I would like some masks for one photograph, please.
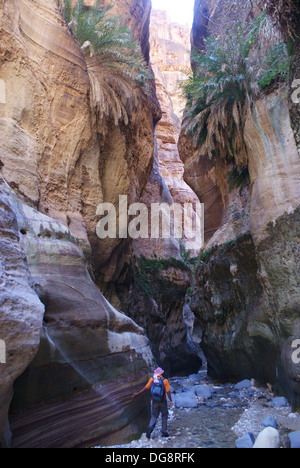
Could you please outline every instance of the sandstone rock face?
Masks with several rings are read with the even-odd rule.
[[[256,244],[265,237],[265,229],[268,224],[286,212],[292,213],[299,204],[300,196],[300,161],[289,116],[288,103],[285,96],[286,88],[256,102],[257,103],[252,113],[247,120],[245,130],[245,137],[249,158],[249,167],[252,186],[251,197],[251,230]]]
[[[153,10],[151,15],[150,32],[150,55],[152,67],[155,75],[157,96],[162,110],[162,117],[156,127],[156,135],[158,146],[158,160],[159,170],[169,190],[174,203],[183,204],[195,204],[200,202],[197,196],[183,178],[184,172],[184,165],[180,158],[178,147],[178,141],[180,133],[181,123],[185,102],[180,96],[178,85],[186,76],[183,71],[190,68],[190,29],[186,26],[171,23],[165,11]],[[187,249],[197,252],[202,246],[203,240],[191,243],[188,238],[183,238]]]
[[[197,268],[195,293],[191,306],[197,320],[201,322],[203,332],[202,339],[202,346],[208,361],[208,370],[213,377],[225,380],[229,378],[237,380],[253,376],[262,383],[271,383],[276,390],[287,395],[291,403],[296,407],[300,406],[299,389],[299,364],[293,360],[293,342],[299,338],[299,254],[299,208],[292,214],[285,214],[267,227],[267,237],[256,246],[250,233],[239,237],[234,241],[212,249],[204,263]]]
[[[132,116],[131,126],[116,127],[111,121],[99,123],[90,104],[90,82],[86,64],[78,44],[67,29],[56,1],[9,0],[0,6],[0,53],[2,64],[0,75],[0,166],[4,178],[20,198],[7,191],[1,206],[5,217],[1,232],[2,251],[1,256],[1,277],[4,282],[4,296],[15,302],[14,313],[8,317],[11,307],[8,300],[2,305],[0,319],[6,336],[0,338],[7,341],[7,363],[1,395],[0,433],[3,445],[8,444],[10,436],[7,415],[12,393],[12,385],[17,377],[10,421],[12,429],[14,446],[65,447],[87,445],[93,440],[112,441],[118,435],[125,438],[143,430],[145,401],[132,405],[130,399],[132,392],[143,384],[148,377],[149,366],[153,367],[153,358],[143,330],[109,304],[92,281],[90,271],[93,262],[96,275],[117,276],[130,251],[130,243],[101,242],[95,234],[97,205],[104,201],[117,203],[119,194],[128,195],[129,202],[138,201],[153,166],[154,124],[159,118],[160,110],[154,93],[141,97],[142,109]],[[149,47],[147,33],[150,9],[150,1],[132,2],[115,2],[129,19],[146,57]],[[50,430],[47,410],[56,415]],[[112,385],[118,379],[118,386]]]
[[[193,312],[188,313],[186,305],[186,292],[191,283],[191,272],[183,263],[176,265],[173,261],[166,259],[165,264],[160,266],[161,259],[143,259],[135,259],[134,272],[134,284],[128,307],[127,313],[141,326],[147,331],[153,352],[159,365],[163,367],[167,375],[188,375],[199,371],[202,365],[198,344],[192,341],[192,324],[194,317]]]
[[[208,362],[208,373],[214,377],[224,380],[230,378],[238,380],[252,376],[254,363],[258,363],[263,349],[255,339],[250,337],[248,328],[249,324],[253,322],[261,303],[262,293],[262,287],[257,277],[258,267],[255,256],[255,247],[249,232],[230,244],[214,248],[196,271],[196,287],[191,306],[196,318],[201,324],[203,332],[202,339],[202,347]],[[270,366],[265,366],[266,375],[270,370]],[[257,380],[262,376],[256,375]]]
[[[229,197],[229,190],[224,175],[226,168],[223,164],[219,166],[214,166],[208,156],[198,148],[193,147],[190,137],[181,132],[178,144],[179,152],[181,158],[184,163],[184,179],[197,195],[199,199],[204,205],[204,227],[205,241],[209,240],[222,224],[225,215]]]
[[[141,106],[132,117],[131,126],[116,127],[110,120],[97,125],[96,114],[89,104],[90,83],[86,65],[78,44],[67,29],[55,0],[31,2],[27,0],[17,2],[9,1],[3,6],[1,20],[1,57],[3,62],[0,77],[5,86],[5,102],[0,105],[1,158],[4,178],[28,202],[47,215],[69,227],[73,234],[80,240],[84,250],[88,253],[91,245],[94,255],[94,267],[108,279],[118,276],[122,263],[127,261],[130,242],[101,242],[95,232],[98,219],[96,213],[98,205],[104,201],[118,205],[118,195],[127,195],[130,203],[138,200],[152,170],[154,146],[154,123],[161,117],[155,94],[141,95]],[[115,2],[116,13],[125,15],[145,50],[149,48],[148,36],[142,36],[149,26],[150,2],[132,2],[128,11],[128,2]],[[117,183],[111,174],[122,174]]]
[[[131,271],[132,281],[124,274],[123,283],[116,286],[123,310],[146,330],[154,354],[159,364],[164,368],[168,375],[185,374],[197,372],[202,364],[197,346],[192,342],[189,332],[192,313],[186,318],[185,296],[192,279],[191,271],[187,268],[182,259],[182,242],[177,239],[172,232],[174,225],[171,221],[171,235],[167,237],[151,238],[151,226],[149,226],[149,238],[133,240],[133,266]],[[156,126],[156,149],[153,168],[147,184],[141,196],[141,202],[148,208],[149,214],[153,203],[160,204],[165,215],[169,208],[172,204],[199,203],[197,196],[183,180],[183,164],[179,156],[177,145],[180,129],[181,110],[184,103],[180,102],[177,89],[177,81],[184,77],[181,68],[189,64],[189,30],[179,25],[171,24],[165,12],[153,11],[151,17],[150,53],[151,63],[155,76],[156,90],[162,113],[162,118]],[[198,252],[202,244],[202,240],[196,245],[183,238],[186,248]],[[170,261],[170,265],[163,269],[159,268],[160,259]],[[175,266],[171,266],[171,259],[179,261]]]
[[[15,301],[20,303],[17,315],[22,331],[14,326],[14,319],[3,314],[5,336],[8,337],[8,352],[11,356],[4,370],[10,373],[10,387],[16,378],[10,419],[12,434],[12,447],[63,447],[86,446],[92,440],[112,441],[116,432],[120,438],[142,430],[144,422],[143,406],[130,403],[132,389],[140,387],[149,376],[149,367],[154,365],[148,341],[143,331],[130,319],[113,308],[95,286],[90,277],[82,250],[66,227],[22,203],[7,190],[2,200],[11,200],[15,232],[19,246],[23,246],[23,256],[19,261],[25,272],[23,303],[16,296]],[[12,330],[24,339],[16,347]],[[50,410],[54,416],[50,426],[47,415]],[[26,286],[26,280],[34,285],[35,291]],[[10,388],[5,396],[8,400],[12,396]],[[7,264],[4,273],[8,274],[11,268]],[[118,385],[112,389],[111,383],[117,380]],[[11,291],[10,300],[15,297]],[[89,408],[93,408],[91,416]]]
[[[285,213],[274,221],[269,223],[266,236],[257,246],[257,256],[259,260],[259,266],[258,277],[263,287],[263,301],[261,309],[256,319],[249,328],[249,334],[270,343],[268,349],[270,354],[268,354],[270,362],[272,362],[271,354],[273,349],[273,371],[276,376],[274,381],[276,387],[288,397],[290,401],[296,408],[300,408],[300,367],[298,361],[294,359],[292,355],[295,350],[292,343],[300,337],[299,308],[300,299],[299,266],[300,253],[299,240],[299,217],[300,211],[299,207],[292,213]]]
[[[168,375],[188,374],[196,372],[201,368],[202,363],[197,346],[191,342],[188,328],[184,315],[184,308],[187,289],[191,286],[192,277],[190,269],[183,264],[182,253],[178,240],[171,236],[165,239],[161,237],[157,239],[151,239],[149,231],[149,238],[133,240],[133,256],[131,261],[132,265],[130,272],[124,273],[119,283],[115,285],[122,309],[145,330],[150,341],[153,353],[157,361],[164,369]],[[173,201],[171,194],[159,170],[157,158],[155,158],[154,166],[148,182],[141,198],[142,203],[147,206],[150,212],[152,202],[164,204],[168,207]],[[162,269],[158,267],[161,260],[165,260],[169,265]]]
[[[150,56],[152,67],[153,65],[156,76],[158,71],[163,75],[163,84],[167,93],[170,95],[174,113],[180,120],[185,106],[185,101],[180,97],[180,93],[178,87],[178,83],[185,78],[184,70],[190,69],[190,51],[191,47],[190,40],[190,29],[188,26],[172,23],[168,15],[165,11],[152,9],[150,25]]]
[[[8,194],[5,184],[1,177],[0,182],[0,303],[0,338],[5,344],[5,355],[0,364],[1,374],[0,405],[0,447],[6,447],[10,446],[11,434],[8,419],[8,412],[13,394],[13,383],[25,370],[36,354],[39,344],[44,312],[44,306],[39,299],[35,290],[35,284],[30,272],[26,259],[25,248],[20,231],[15,210],[15,204]]]
[[[195,192],[205,208],[205,220],[204,224],[205,234],[205,241],[209,241],[222,226],[224,231],[228,222],[232,223],[230,212],[234,211],[236,216],[244,217],[246,200],[243,194],[242,207],[238,200],[239,194],[230,192],[227,179],[227,175],[231,167],[221,160],[214,162],[210,159],[204,148],[200,147],[194,147],[189,136],[181,132],[178,145],[180,156],[184,163],[184,179]],[[224,0],[217,0],[213,2],[209,0],[196,0],[195,3],[193,28],[191,34],[191,40],[192,50],[205,50],[205,39],[209,36],[222,36],[233,21],[242,21],[253,17],[253,11],[256,7],[255,2],[228,3]],[[220,242],[232,239],[232,229],[230,228],[227,238],[217,235]],[[241,210],[238,216],[236,208],[232,209],[235,205],[240,206]]]
[[[286,90],[279,87],[255,102],[252,110],[248,112],[244,134],[249,161],[250,185],[230,193],[226,179],[228,168],[219,164],[213,165],[201,148],[192,148],[188,136],[180,135],[180,154],[185,164],[185,179],[205,204],[206,244],[196,272],[196,286],[191,308],[195,315],[195,324],[201,323],[203,333],[202,345],[208,360],[209,371],[215,378],[230,379],[256,378],[263,383],[271,382],[275,389],[285,393],[294,406],[299,408],[299,365],[292,360],[292,345],[299,333],[299,232],[300,162],[290,118]],[[193,47],[199,48],[203,46],[203,40],[207,35],[220,27],[218,34],[222,33],[223,21],[230,7],[221,0],[217,2],[196,2],[194,27],[192,37]]]
[[[6,102],[1,107],[1,158],[3,165],[3,176],[24,198],[50,216],[69,226],[77,237],[87,241],[87,236],[82,213],[78,178],[75,174],[75,167],[82,166],[79,161],[81,155],[85,160],[85,175],[87,179],[93,178],[92,184],[94,197],[101,200],[101,187],[93,177],[98,172],[99,151],[95,136],[92,132],[92,120],[87,98],[89,83],[85,63],[77,44],[69,33],[54,1],[38,2],[33,3],[25,0],[18,2],[6,2],[2,10],[1,25],[1,56],[3,63],[0,75],[6,86]],[[86,155],[88,147],[91,156]]]

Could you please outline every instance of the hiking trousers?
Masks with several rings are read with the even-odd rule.
[[[148,430],[153,431],[154,429],[160,413],[162,414],[162,433],[163,433],[167,432],[168,420],[168,405],[167,400],[165,400],[161,402],[156,401],[152,401],[151,414],[151,418],[150,423],[148,427]]]

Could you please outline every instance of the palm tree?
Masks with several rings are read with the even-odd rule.
[[[205,150],[211,159],[217,157],[232,162],[236,156],[237,166],[241,168],[247,166],[247,154],[243,136],[243,127],[247,108],[251,103],[253,98],[259,91],[257,83],[253,78],[253,71],[247,64],[252,46],[252,41],[250,35],[246,39],[241,25],[236,24],[235,29],[227,33],[226,41],[218,37],[211,37],[206,40],[206,50],[193,53],[192,58],[195,72],[181,86],[184,95],[187,100],[187,106],[183,124],[186,133],[193,135],[193,142],[195,146],[204,144]]]
[[[108,15],[109,8],[102,9],[98,2],[94,7],[86,7],[83,0],[79,0],[76,6],[72,8],[70,0],[64,0],[65,19],[68,26],[78,41],[85,57],[91,83],[93,104],[100,118],[107,117],[112,117],[116,125],[122,120],[127,126],[131,110],[138,104],[138,94],[142,88],[147,89],[147,80],[153,78],[141,52],[140,45],[133,37],[132,31],[123,23],[121,18]]]
[[[211,159],[220,158],[235,166],[235,173],[243,175],[248,165],[247,151],[244,139],[244,127],[248,111],[255,99],[265,87],[288,75],[289,63],[287,59],[287,51],[284,43],[274,44],[264,58],[258,54],[258,36],[266,24],[267,15],[263,13],[257,18],[246,26],[235,22],[225,36],[209,37],[205,42],[205,50],[194,52],[192,56],[195,71],[181,85],[181,90],[187,102],[183,123],[184,132],[192,136],[194,146],[202,147]]]

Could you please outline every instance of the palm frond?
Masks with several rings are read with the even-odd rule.
[[[210,37],[206,38],[205,51],[193,51],[191,59],[195,69],[180,86],[182,95],[187,103],[183,123],[184,132],[193,136],[193,143],[195,147],[203,145],[211,159],[220,158],[229,162],[233,162],[239,171],[248,166],[248,160],[246,146],[243,136],[246,117],[249,108],[262,89],[258,78],[266,72],[268,66],[276,67],[273,78],[278,77],[280,71],[283,75],[284,59],[272,60],[272,54],[263,64],[254,49],[257,42],[257,36],[266,25],[268,19],[266,14],[262,13],[259,17],[246,25],[236,22],[224,37]],[[281,46],[276,44],[277,53]]]
[[[132,31],[126,26],[121,18],[108,15],[110,7],[102,8],[99,3],[92,7],[86,7],[83,0],[79,0],[73,9],[69,0],[64,0],[65,6],[65,19],[71,31],[79,42],[86,60],[92,91],[92,102],[97,111],[99,118],[112,117],[116,125],[121,120],[127,125],[133,106],[137,106],[138,100],[137,96],[142,90],[147,91],[148,81],[153,78],[152,74],[142,55],[140,45],[133,37]]]

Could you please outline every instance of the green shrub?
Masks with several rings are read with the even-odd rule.
[[[143,256],[135,260],[137,261],[133,268],[135,285],[137,289],[156,299],[162,299],[162,298],[174,300],[183,300],[186,293],[186,287],[183,285],[178,285],[160,274],[160,272],[171,267],[184,271],[191,271],[189,264],[181,260],[172,257],[165,259],[157,259],[159,258],[150,259]]]

